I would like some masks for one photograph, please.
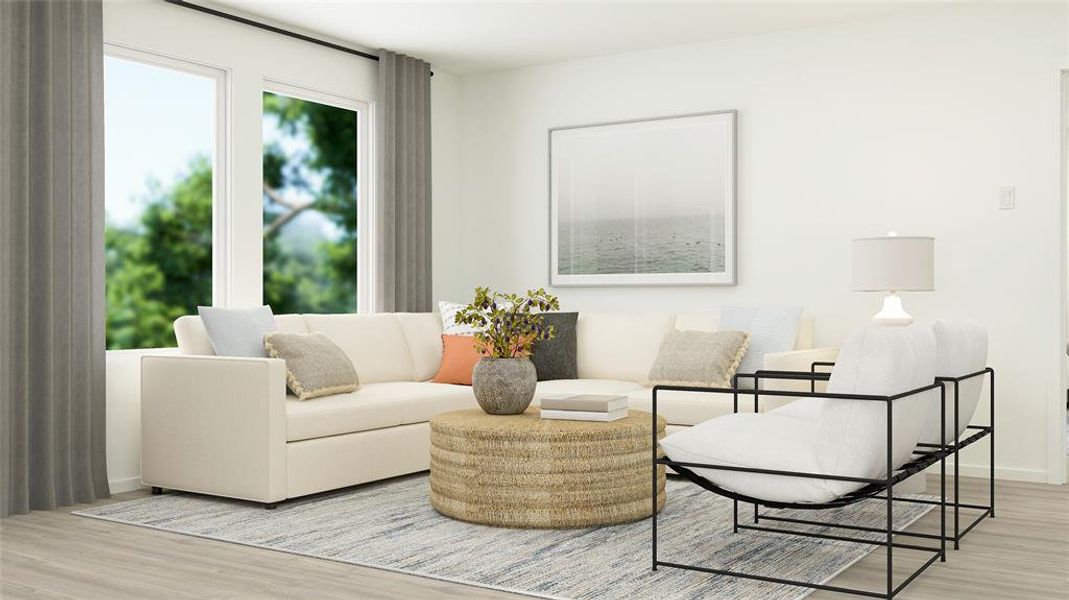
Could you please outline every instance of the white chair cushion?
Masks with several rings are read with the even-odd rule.
[[[357,391],[301,401],[291,396],[286,399],[287,442],[298,441],[427,421],[433,416],[443,412],[477,407],[471,387],[425,382],[389,382],[368,384]]]
[[[581,312],[577,322],[577,366],[579,379],[605,379],[638,382],[646,379],[664,338],[675,325],[675,314],[640,314]]]
[[[841,394],[893,395],[933,384],[935,376],[935,338],[930,326],[912,325],[907,327],[867,327],[854,332],[842,346],[827,387],[827,392]],[[826,399],[817,418],[821,424],[820,442],[823,447],[819,454],[825,462],[823,473],[867,477],[881,477],[886,474],[887,408],[884,402]],[[911,460],[931,407],[939,405],[939,391],[931,391],[897,400],[892,403],[893,434],[891,463],[896,467]]]
[[[767,413],[727,415],[665,437],[660,444],[672,460],[860,477],[877,478],[886,475],[886,403],[876,401],[815,398],[800,400]],[[864,328],[853,333],[842,347],[828,387],[829,393],[891,395],[934,383],[935,339],[930,327],[912,326],[889,328]],[[718,485],[746,495],[769,500],[797,502],[825,502],[858,488],[863,484],[827,480],[742,473],[704,469],[700,474]],[[894,401],[892,462],[896,467],[910,460],[932,401],[938,402],[938,391],[929,391],[919,395]]]
[[[762,414],[740,414],[723,416],[671,434],[661,440],[661,446],[672,460],[676,461],[816,473],[820,472],[820,458],[816,455],[819,447],[815,442],[819,434],[819,424],[815,421],[770,413]],[[805,478],[733,472],[709,469],[694,469],[695,473],[721,486],[752,497],[773,501],[816,503],[827,502],[859,487],[854,484]]]
[[[304,318],[310,331],[323,333],[342,349],[353,364],[362,383],[416,381],[416,375],[412,357],[406,337],[399,321],[392,313],[362,315],[358,314],[306,314]]]
[[[956,377],[977,372],[986,367],[988,346],[988,337],[985,329],[979,324],[964,320],[939,320],[932,325],[937,347],[936,375],[940,377]],[[953,442],[956,435],[963,433],[977,410],[986,377],[978,376],[958,383],[959,399],[959,422],[955,428],[954,419],[954,386],[951,382],[946,385],[946,442]],[[939,406],[935,405],[930,409],[922,440],[931,443],[940,443],[939,426]]]

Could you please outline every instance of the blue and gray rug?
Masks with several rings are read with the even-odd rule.
[[[587,599],[673,599],[794,600],[808,595],[809,589],[711,575],[662,567],[657,573],[650,570],[650,522],[580,530],[515,530],[472,525],[441,516],[429,506],[427,476],[420,474],[286,502],[273,511],[248,503],[191,494],[166,494],[76,511],[82,516],[471,585],[548,598]],[[659,518],[659,559],[816,582],[825,582],[874,550],[874,546],[747,531],[731,533],[731,502],[683,481],[669,478],[667,492],[668,503]],[[835,520],[877,527],[885,522],[884,502],[868,501],[832,511],[808,512],[802,517]],[[930,507],[918,504],[896,503],[895,526],[902,529],[921,517]]]

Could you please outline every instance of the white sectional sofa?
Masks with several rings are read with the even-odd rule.
[[[370,315],[277,315],[276,321],[280,331],[324,333],[342,348],[354,364],[362,385],[359,391],[303,401],[286,395],[284,362],[280,359],[216,357],[199,317],[183,316],[174,323],[180,354],[142,358],[142,480],[144,485],[268,503],[429,469],[429,419],[440,412],[477,407],[470,387],[430,382],[441,361],[441,319],[434,313],[386,313]],[[592,393],[628,395],[632,409],[650,410],[651,389],[642,385],[666,334],[673,329],[716,330],[720,315],[710,312],[695,314],[580,313],[577,328],[578,379],[539,382],[535,399],[549,395]],[[681,394],[660,396],[658,409],[673,429],[695,424],[732,411],[732,396]],[[813,319],[806,315],[800,324],[794,351],[765,355],[765,369],[808,370],[813,361],[835,359],[836,349],[812,349]],[[753,403],[740,401],[742,411]],[[763,403],[762,411],[777,406]]]

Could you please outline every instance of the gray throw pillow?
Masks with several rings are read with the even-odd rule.
[[[553,339],[537,341],[534,345],[531,360],[536,369],[538,381],[561,379],[577,379],[577,339],[576,328],[578,313],[572,312],[567,313],[553,312],[540,315],[545,325],[554,327],[556,334]]]
[[[275,333],[265,336],[264,346],[270,358],[280,358],[285,359],[287,386],[300,401],[317,397],[354,391],[359,388],[359,380],[354,366],[341,348],[321,333]]]
[[[243,309],[234,309],[200,306],[198,312],[215,353],[220,356],[259,357],[266,356],[263,344],[264,335],[278,330],[270,306],[265,306]]]
[[[713,387],[731,387],[731,380],[748,348],[749,333],[741,331],[718,331],[714,332],[692,331],[672,331],[662,343],[656,360],[650,371],[648,385],[683,385]]]

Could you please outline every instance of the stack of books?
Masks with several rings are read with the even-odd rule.
[[[626,396],[586,394],[555,398],[546,398],[540,401],[541,419],[593,421],[612,421],[624,418],[628,415],[628,400]]]

